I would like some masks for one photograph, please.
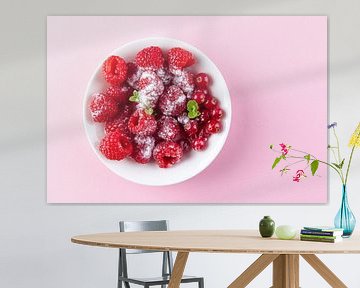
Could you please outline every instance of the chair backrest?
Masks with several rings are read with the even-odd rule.
[[[159,253],[159,252],[163,253],[162,268],[162,276],[168,275],[172,273],[173,261],[171,253],[168,251],[164,252],[158,251],[140,250],[132,249],[119,249],[119,276],[123,276],[128,277],[127,266],[127,259],[126,255],[129,254],[152,253]],[[159,220],[157,221],[119,221],[120,228],[120,232],[129,232],[152,231],[166,231],[169,229],[168,220]],[[130,287],[128,283],[126,287]]]
[[[167,220],[157,220],[155,221],[121,221],[119,222],[120,228],[120,232],[131,232],[150,231],[167,231],[169,227],[168,222]],[[130,249],[126,249],[126,254],[134,254],[147,253],[151,253],[160,252],[158,251],[142,250]]]

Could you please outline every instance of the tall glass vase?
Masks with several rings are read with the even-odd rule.
[[[343,233],[343,237],[349,237],[351,236],[353,232],[355,227],[356,221],[355,217],[350,208],[348,202],[347,192],[347,188],[346,185],[343,185],[342,190],[342,197],[341,206],[335,218],[334,223],[336,228],[340,228],[344,229]]]

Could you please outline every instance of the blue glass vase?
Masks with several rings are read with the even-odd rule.
[[[355,227],[356,221],[355,217],[350,208],[348,202],[347,192],[347,188],[346,185],[343,185],[342,192],[342,199],[341,206],[335,218],[334,223],[336,228],[341,228],[344,230],[343,233],[343,237],[347,237],[346,238],[351,236],[353,232]]]

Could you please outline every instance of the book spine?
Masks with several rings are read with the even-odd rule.
[[[322,239],[333,239],[340,238],[340,235],[339,237],[333,236],[329,236],[313,235],[308,235],[300,234],[301,237],[306,238]]]
[[[301,237],[301,239],[300,237],[301,241],[307,241],[320,242],[335,243],[335,239],[329,239],[321,238],[317,238]]]
[[[302,229],[301,232],[301,234],[306,235],[310,235],[327,236],[334,236],[334,232],[328,231],[320,231],[310,230],[306,230]]]

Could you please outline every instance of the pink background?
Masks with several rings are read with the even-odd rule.
[[[321,159],[327,159],[327,20],[326,16],[236,17],[73,17],[48,17],[47,36],[47,199],[49,203],[323,203],[327,202],[327,175],[325,167],[321,166],[317,177],[309,177],[301,183],[292,182],[292,174],[282,177],[270,168],[276,155],[269,150],[269,145],[284,142],[313,153]],[[184,41],[200,49],[211,58],[221,71],[228,85],[232,101],[232,124],[226,144],[220,154],[208,168],[194,178],[179,184],[162,187],[152,187],[131,183],[114,174],[101,163],[91,149],[82,126],[82,100],[88,80],[95,69],[114,49],[130,41],[151,36],[171,37]]]

